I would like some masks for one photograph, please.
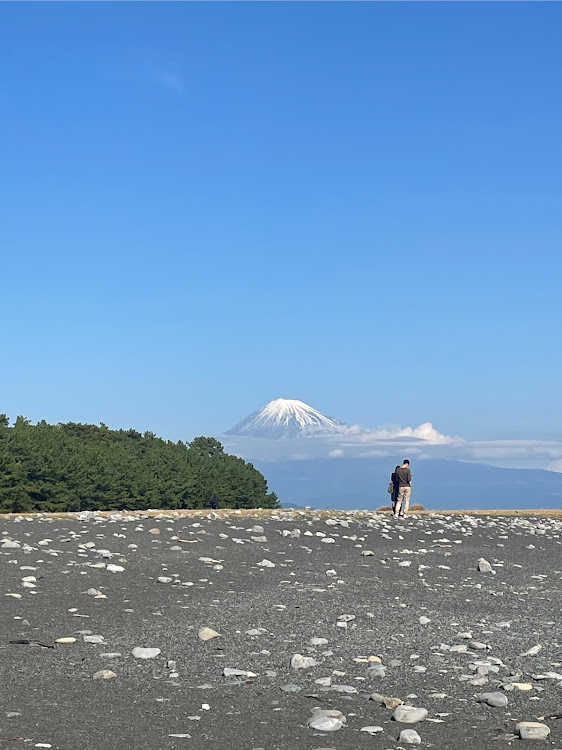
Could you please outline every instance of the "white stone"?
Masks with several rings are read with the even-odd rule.
[[[294,654],[291,660],[291,668],[296,669],[305,669],[314,667],[318,664],[315,659],[311,657],[307,657],[300,654]]]
[[[100,670],[93,675],[93,680],[107,680],[112,679],[118,677],[113,671],[109,670]]]
[[[223,669],[223,676],[228,677],[239,677],[254,678],[258,675],[250,671],[237,669],[235,668],[229,668],[227,667]]]
[[[331,732],[340,730],[343,726],[342,721],[336,718],[322,716],[315,719],[312,719],[309,723],[309,727],[316,730],[326,732]]]
[[[515,730],[518,731],[522,740],[546,740],[550,733],[550,729],[547,725],[536,722],[528,722],[525,721],[519,722],[515,725]]]
[[[122,572],[126,569],[125,568],[119,565],[115,565],[115,564],[111,563],[107,564],[106,568],[108,571],[116,573],[117,572]]]
[[[132,654],[135,658],[144,659],[149,659],[156,658],[162,651],[158,648],[150,648],[136,647],[132,650]]]
[[[395,710],[393,714],[394,720],[402,723],[411,724],[417,723],[426,719],[428,715],[428,711],[424,708],[420,708],[412,706],[400,705]]]
[[[201,641],[207,641],[220,636],[218,632],[211,628],[207,627],[204,627],[199,630],[198,636]]]
[[[421,745],[421,738],[419,734],[415,730],[411,729],[405,729],[400,732],[399,740],[398,741],[402,743],[416,745]]]

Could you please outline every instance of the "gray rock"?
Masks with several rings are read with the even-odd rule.
[[[421,738],[419,734],[415,730],[411,729],[406,729],[401,731],[399,736],[398,741],[405,744],[420,745],[421,743]]]
[[[507,697],[504,693],[496,692],[492,692],[490,693],[484,693],[479,696],[479,701],[485,703],[488,705],[494,707],[503,707],[507,706],[509,701]]]
[[[325,732],[331,732],[340,730],[346,721],[346,717],[341,713],[343,712],[333,709],[315,709],[312,716],[308,721],[309,728]]]
[[[246,670],[242,670],[234,668],[229,668],[227,667],[223,669],[223,675],[226,677],[241,677],[252,678],[257,677],[257,674]]]
[[[343,693],[348,694],[357,694],[357,690],[354,686],[346,685],[333,685],[325,689],[335,692]]]
[[[426,719],[428,715],[427,709],[413,706],[400,705],[393,712],[392,718],[400,723],[413,724],[417,723]]]
[[[299,692],[302,690],[301,686],[294,684],[287,684],[280,687],[283,692],[290,693],[294,693]]]
[[[328,644],[328,640],[326,638],[318,637],[313,637],[309,639],[309,644],[313,646],[325,645]]]
[[[311,668],[317,666],[317,662],[314,658],[310,657],[306,657],[300,654],[294,654],[291,660],[290,664],[291,668],[296,669],[304,669]]]
[[[320,716],[309,721],[309,727],[316,730],[326,732],[331,732],[340,730],[343,726],[342,721],[336,718]]]
[[[515,730],[518,731],[522,740],[546,740],[550,733],[550,729],[547,725],[536,722],[520,722],[515,725]]]
[[[103,636],[99,635],[84,635],[83,638],[84,642],[94,644],[103,643],[104,641],[105,640]]]

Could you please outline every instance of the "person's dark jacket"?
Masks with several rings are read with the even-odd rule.
[[[394,510],[397,500],[399,489],[399,479],[395,470],[391,475],[391,482],[393,485],[393,490],[391,496],[391,502]]]

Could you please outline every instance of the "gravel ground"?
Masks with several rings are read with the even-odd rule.
[[[201,748],[378,750],[413,747],[400,732],[410,729],[420,735],[422,747],[483,749],[508,743],[532,747],[538,743],[520,738],[517,721],[538,721],[551,732],[538,746],[562,748],[562,713],[561,548],[562,518],[436,514],[395,520],[383,514],[280,512],[182,517],[118,514],[108,517],[0,518],[0,747],[49,747],[67,750]],[[316,708],[341,712],[338,731],[324,732],[307,726]],[[412,725],[397,721],[393,710],[399,702],[426,709],[427,718]],[[160,649],[156,658],[140,659],[130,653],[135,647]],[[291,668],[295,653],[314,660],[306,667]],[[205,626],[221,634],[204,642],[199,633]],[[508,705],[489,706],[479,695],[501,694],[490,701]],[[103,669],[115,674],[111,679],[93,679]],[[224,668],[250,673],[224,676]],[[86,642],[93,634],[104,637],[100,643]],[[54,643],[70,636],[75,643]]]

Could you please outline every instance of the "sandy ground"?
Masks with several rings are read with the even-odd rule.
[[[482,749],[521,741],[515,722],[540,720],[552,731],[542,747],[562,747],[562,719],[552,718],[562,711],[561,551],[562,519],[551,512],[500,514],[427,513],[398,521],[372,513],[261,511],[202,513],[100,515],[96,520],[67,515],[0,519],[0,747],[50,747],[62,750],[92,750],[132,748],[233,748],[279,750],[286,748],[352,750],[410,747],[398,739],[402,729],[416,729],[424,747]],[[373,692],[428,709],[427,719],[413,726],[399,723]],[[322,733],[306,726],[314,708],[341,710],[347,720],[338,732]],[[483,692],[501,692],[509,705],[494,708],[478,700]],[[305,669],[292,669],[289,662],[295,653],[311,657],[318,663]],[[130,653],[136,646],[162,650],[155,659],[139,660]],[[220,636],[204,642],[197,636],[202,627],[214,628]],[[224,668],[244,670],[255,676],[223,676]],[[493,572],[478,572],[478,559],[490,561]],[[114,679],[92,679],[102,669],[113,671]],[[103,635],[101,644],[84,642],[89,635]],[[54,644],[60,637],[75,637],[75,644]],[[513,689],[512,682],[529,684],[530,690]],[[325,644],[309,645],[314,636],[327,639]],[[381,727],[374,735],[360,730],[367,726]],[[329,676],[329,689],[315,681]],[[473,678],[486,680],[484,685],[469,684]],[[539,645],[537,655],[521,655]],[[86,593],[93,588],[106,598]]]

